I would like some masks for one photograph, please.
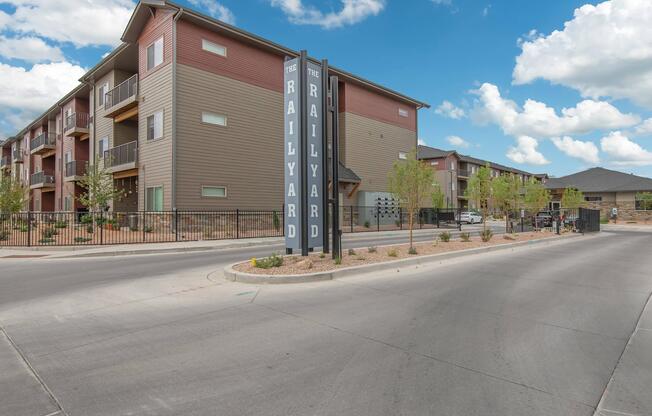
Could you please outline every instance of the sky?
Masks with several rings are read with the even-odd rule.
[[[317,59],[327,58],[331,64],[430,104],[432,108],[419,110],[419,142],[438,148],[450,149],[532,172],[561,176],[596,166],[652,177],[652,1],[648,0],[272,0],[176,0],[179,4],[202,12],[294,49],[305,49]],[[121,42],[119,38],[135,5],[133,0],[0,0],[0,140],[16,133],[74,87],[83,73]]]

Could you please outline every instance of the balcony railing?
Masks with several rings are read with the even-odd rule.
[[[459,169],[457,175],[463,177],[469,177],[470,173],[470,171],[466,169]]]
[[[1,158],[0,159],[0,169],[3,169],[10,166],[10,158],[6,156]]]
[[[86,173],[87,161],[72,161],[65,164],[65,178],[69,178],[80,177],[84,176]]]
[[[43,170],[35,173],[31,175],[30,180],[30,184],[32,187],[36,187],[53,186],[55,182],[54,176],[50,174],[46,174]]]
[[[138,141],[133,141],[110,149],[104,152],[104,166],[107,168],[115,168],[124,165],[135,164],[137,160],[138,150]]]
[[[54,149],[56,145],[56,133],[45,132],[36,137],[30,141],[30,150],[33,152],[37,151],[44,150]]]
[[[76,112],[66,117],[64,125],[64,131],[67,132],[78,129],[84,130],[88,130],[89,126],[89,113]]]
[[[138,93],[138,74],[136,74],[124,81],[105,94],[105,111],[131,98],[135,98]]]

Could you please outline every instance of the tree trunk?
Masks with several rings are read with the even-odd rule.
[[[409,245],[411,249],[413,246],[413,233],[414,217],[414,213],[411,209],[409,215]]]

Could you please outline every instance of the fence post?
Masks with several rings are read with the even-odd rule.
[[[436,208],[435,212],[436,218],[436,227],[439,228],[440,228],[440,208]]]
[[[457,219],[458,231],[462,231],[461,213],[462,212],[461,208],[458,208],[457,211]]]
[[[103,211],[100,211],[100,218],[99,222],[100,234],[100,245],[103,245]]]
[[[282,229],[281,236],[285,237],[285,205],[283,205],[282,210],[282,219],[281,223],[282,225]],[[328,230],[325,230],[325,232],[328,232]]]
[[[524,219],[522,215],[520,219],[521,227],[521,233],[525,232],[524,231]]]
[[[353,223],[354,225],[353,216],[353,206],[350,206],[350,232],[353,233]]]
[[[141,212],[142,216],[141,226],[142,232],[142,238],[143,242],[146,242],[146,230],[145,232],[146,226],[145,222],[146,220],[145,211],[143,211]]]
[[[377,232],[381,231],[380,230],[380,208],[378,205],[376,208],[377,228]]]
[[[178,223],[178,211],[176,207],[174,209],[174,214],[175,232],[175,242],[177,242],[179,241],[178,234],[179,236],[178,228],[179,230]]]
[[[28,230],[28,247],[31,247],[31,237],[32,219],[32,212],[30,211],[28,211],[27,222],[29,223],[27,224]]]
[[[403,218],[402,207],[399,207],[399,224],[401,231],[403,228]]]
[[[236,239],[239,239],[240,237],[240,220],[239,209],[236,209]]]

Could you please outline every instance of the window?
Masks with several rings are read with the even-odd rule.
[[[204,123],[217,125],[222,126],[226,126],[227,124],[227,117],[224,115],[217,114],[208,112],[202,112],[202,122]]]
[[[438,166],[439,162],[438,161],[434,161],[429,164],[432,166]]]
[[[156,187],[148,187],[146,194],[146,211],[163,211],[163,186],[158,186]]]
[[[407,158],[407,154],[404,152],[399,152],[398,157],[398,158],[402,160],[406,160]]]
[[[585,196],[585,201],[590,202],[600,202],[602,201],[602,197],[600,196]]]
[[[64,197],[64,211],[71,211],[73,210],[72,205],[72,198],[71,196],[68,196]]]
[[[108,137],[103,137],[105,138],[101,138],[98,142],[98,157],[100,158],[104,158],[105,153],[108,149],[109,141]]]
[[[635,196],[635,210],[648,211],[652,211],[652,196],[647,192],[643,192],[645,193],[640,193]]]
[[[105,101],[105,96],[109,89],[109,85],[108,82],[99,87],[98,92],[98,106],[100,106],[104,105]],[[72,111],[69,112],[72,113]]]
[[[67,151],[64,155],[64,167],[70,162],[72,161],[72,153],[71,151]]]
[[[147,119],[147,140],[153,140],[162,138],[163,134],[163,112],[159,111],[151,115]]]
[[[209,41],[205,39],[202,39],[202,49],[208,52],[209,52],[225,57],[227,56],[227,51],[226,47],[213,42]]]
[[[399,116],[402,117],[408,117],[409,115],[409,114],[408,110],[400,108],[399,107],[398,112]]]
[[[202,186],[202,197],[217,198],[221,198],[226,197],[226,187],[210,186]]]
[[[155,41],[147,47],[147,70],[150,70],[163,63],[163,38],[161,37]]]
[[[455,170],[455,162],[453,161],[451,161],[450,168],[451,170]]]

